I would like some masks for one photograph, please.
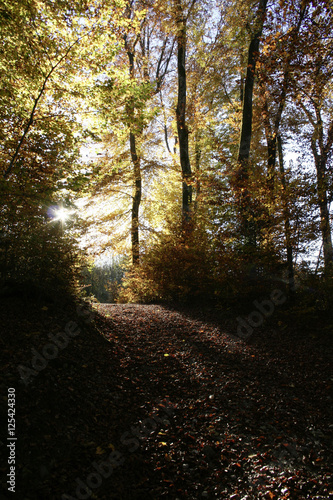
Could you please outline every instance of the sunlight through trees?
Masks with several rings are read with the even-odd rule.
[[[24,3],[5,1],[0,11],[1,47],[0,133],[1,205],[0,262],[1,281],[35,279],[28,269],[40,251],[40,275],[47,275],[55,246],[71,264],[73,284],[78,282],[86,253],[92,259],[104,253],[125,257],[128,274],[123,296],[136,300],[147,298],[205,296],[220,300],[276,279],[288,284],[290,295],[306,273],[312,279],[331,279],[333,260],[331,228],[333,121],[333,39],[333,15],[330,0],[287,0],[268,2],[264,0],[172,0],[168,1],[118,0],[74,2],[28,0]],[[287,162],[290,152],[297,160]]]

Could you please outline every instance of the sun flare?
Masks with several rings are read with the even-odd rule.
[[[60,206],[56,206],[58,207],[53,207],[50,211],[51,221],[54,222],[59,221],[63,223],[67,221],[71,216],[73,212],[64,207]]]

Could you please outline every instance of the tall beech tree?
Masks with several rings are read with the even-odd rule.
[[[129,101],[126,105],[126,110],[130,124],[133,121],[133,126],[130,125],[129,135],[130,153],[133,166],[133,172],[134,176],[133,185],[132,206],[131,213],[131,234],[132,256],[132,260],[133,264],[138,264],[140,256],[139,247],[139,210],[141,201],[142,191],[141,159],[137,149],[137,134],[142,135],[142,128],[135,131],[134,118],[135,107],[130,97]],[[129,72],[131,79],[135,80],[135,44],[130,46],[127,35],[124,35],[124,39],[125,49],[127,53],[129,65]]]
[[[299,107],[307,118],[311,132],[304,130],[305,135],[309,140],[315,166],[317,179],[317,201],[320,213],[320,227],[323,249],[325,274],[332,272],[333,260],[333,252],[328,192],[331,188],[330,169],[333,146],[333,118],[332,111],[333,101],[332,97],[333,71],[332,55],[333,51],[332,33],[333,27],[333,14],[332,7],[329,2],[324,0],[312,2],[312,8],[307,20],[308,26],[303,38],[303,49],[300,61],[305,63],[304,69],[300,66],[295,77],[294,84],[295,99]]]
[[[186,65],[187,29],[187,23],[195,4],[196,0],[193,0],[187,8],[182,5],[182,0],[174,0],[174,13],[177,32],[176,36],[177,40],[177,62],[178,90],[176,114],[180,161],[182,173],[182,211],[184,230],[188,229],[191,218],[192,188],[192,173],[189,152],[189,132],[186,117],[187,80]]]
[[[289,291],[292,296],[294,295],[295,287],[295,275],[293,257],[292,235],[291,222],[291,217],[287,189],[287,183],[284,158],[283,145],[282,139],[280,133],[277,136],[277,146],[278,150],[279,166],[282,189],[281,195],[282,203],[283,220],[284,224],[285,240],[286,251],[287,259],[288,279],[288,283]]]
[[[270,29],[267,33],[267,39],[263,39],[264,49],[260,56],[259,85],[263,121],[267,145],[267,186],[273,200],[274,197],[275,166],[277,154],[277,139],[286,102],[292,81],[293,65],[297,64],[297,56],[300,50],[302,24],[310,2],[300,0],[297,6],[286,2],[283,15],[280,11],[280,7],[276,5],[276,11],[271,11]],[[275,24],[277,32],[272,34],[272,28]]]
[[[66,235],[61,229],[59,222],[53,220],[57,205],[68,205],[82,185],[82,166],[80,160],[80,148],[84,136],[82,124],[86,116],[86,83],[95,72],[103,66],[105,52],[104,47],[109,35],[107,28],[109,19],[102,5],[97,2],[37,2],[33,0],[9,2],[5,0],[0,8],[1,49],[0,132],[0,153],[1,235],[0,242],[1,278],[38,283],[49,282],[47,275],[53,276],[69,274],[72,269],[66,264],[62,273],[59,269],[60,261],[75,266],[71,245],[66,245]]]
[[[101,175],[96,184],[96,190],[103,186],[104,197],[125,191],[130,199],[130,231],[132,264],[137,265],[140,260],[140,208],[143,197],[143,184],[146,179],[144,171],[151,169],[155,161],[147,158],[146,145],[148,130],[156,114],[156,102],[163,86],[173,52],[174,42],[162,25],[162,17],[158,10],[140,1],[128,1],[124,10],[124,18],[128,21],[117,44],[117,52],[114,61],[110,60],[108,69],[101,78],[97,77],[95,91],[95,107],[104,119],[99,124],[99,133],[105,144],[105,154],[101,166]],[[124,216],[126,217],[128,204],[125,197],[122,202]],[[130,163],[123,168],[128,157]],[[121,167],[123,175],[117,175]],[[121,216],[117,208],[117,218]]]
[[[265,19],[268,0],[259,0],[256,14],[251,31],[251,40],[249,45],[247,63],[247,70],[244,85],[243,100],[242,121],[239,145],[236,190],[237,202],[240,212],[241,232],[244,236],[249,247],[256,247],[256,232],[254,226],[254,215],[251,211],[251,196],[248,189],[249,175],[249,161],[251,145],[252,131],[253,101],[253,96],[257,62],[259,53],[259,47]]]
[[[173,46],[168,47],[168,35],[165,34],[160,46],[156,45],[156,40],[157,34],[155,31],[158,21],[154,17],[153,10],[149,9],[144,12],[144,18],[141,23],[139,31],[131,41],[126,33],[124,36],[124,44],[128,59],[130,77],[134,82],[136,78],[144,84],[150,85],[151,89],[147,97],[149,99],[160,92],[168,68],[172,53]],[[142,140],[143,124],[143,120],[139,120],[135,118],[135,104],[130,97],[126,106],[126,110],[128,117],[130,151],[134,177],[133,182],[133,192],[131,218],[131,232],[132,260],[133,264],[138,264],[140,259],[139,238],[139,212],[142,195],[142,187],[141,156],[138,150],[138,142]],[[130,20],[135,14],[135,8],[140,10],[145,7],[132,1],[127,4],[127,16]],[[135,63],[138,58],[137,66]]]
[[[311,149],[313,154],[317,177],[317,197],[320,214],[320,228],[322,236],[323,251],[324,257],[324,265],[326,274],[332,272],[333,258],[333,251],[329,208],[328,191],[330,182],[328,165],[333,149],[333,121],[332,117],[325,128],[323,114],[320,102],[315,99],[311,99],[312,109],[308,106],[302,105],[303,109],[309,120],[313,129],[311,136]]]

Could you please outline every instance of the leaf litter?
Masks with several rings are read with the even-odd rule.
[[[232,329],[189,312],[155,305],[98,305],[94,326],[82,327],[82,333],[26,387],[18,379],[17,364],[28,362],[32,346],[44,345],[51,327],[73,319],[72,311],[59,313],[50,306],[41,320],[37,307],[20,308],[21,313],[8,317],[8,310],[16,311],[16,304],[5,304],[0,311],[2,323],[5,328],[3,364],[6,379],[1,388],[17,386],[18,424],[20,442],[17,463],[23,500],[58,499],[65,493],[75,497],[76,478],[87,478],[95,461],[100,461],[116,450],[123,455],[123,463],[92,492],[92,498],[125,500],[154,499],[232,499],[237,500],[268,499],[333,499],[332,478],[332,375],[330,367],[332,348],[329,336],[292,335],[285,330],[258,331],[247,343],[234,337]],[[132,440],[131,446],[122,438],[126,433]],[[8,350],[12,354],[8,364]],[[36,331],[37,338],[29,334]]]

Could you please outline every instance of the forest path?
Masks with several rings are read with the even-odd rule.
[[[133,430],[126,436],[128,449],[136,445],[147,452],[155,471],[155,487],[150,477],[147,483],[157,497],[167,495],[171,498],[280,498],[301,498],[328,498],[327,485],[332,477],[330,473],[332,432],[330,388],[332,384],[331,373],[329,369],[330,356],[326,346],[320,343],[316,337],[290,338],[283,332],[268,332],[247,343],[228,333],[220,326],[192,317],[188,314],[157,305],[116,305],[100,304],[96,308],[106,319],[102,334],[111,341],[120,363],[120,378],[134,385],[136,396],[132,402]],[[166,404],[164,425],[160,419],[154,420],[154,410],[163,408]]]
[[[281,328],[274,330],[263,325],[245,342],[235,337],[236,321],[222,324],[201,311],[178,310],[158,305],[124,305],[96,304],[93,311],[80,312],[72,302],[60,307],[56,304],[10,298],[0,301],[0,324],[2,328],[0,358],[2,401],[7,401],[8,388],[15,388],[17,441],[16,458],[16,498],[30,500],[70,500],[90,498],[100,500],[183,500],[210,499],[225,500],[290,499],[295,500],[332,499],[329,488],[333,470],[332,379],[331,367],[332,351],[331,336],[315,330],[306,334]],[[1,462],[0,473],[5,478],[8,471],[7,448],[0,447]],[[63,332],[73,330],[73,322],[79,324],[79,334],[66,337]],[[6,404],[0,406],[0,417],[7,421]],[[11,496],[2,488],[0,498],[5,500]],[[3,426],[1,441],[5,443],[8,437]]]

